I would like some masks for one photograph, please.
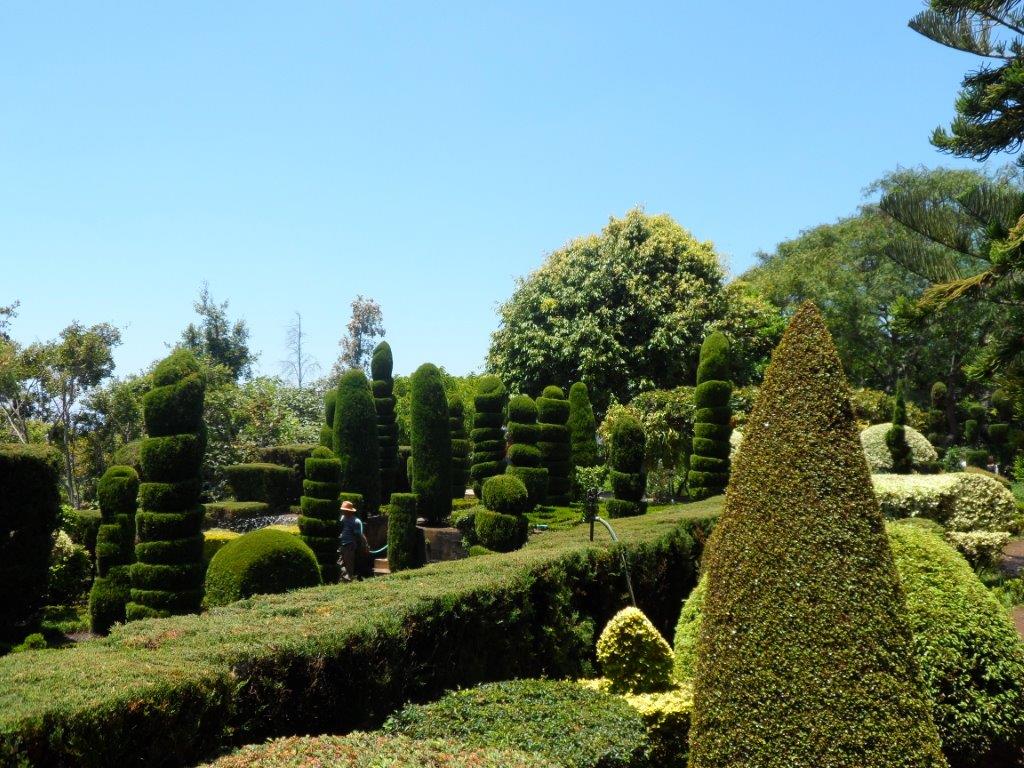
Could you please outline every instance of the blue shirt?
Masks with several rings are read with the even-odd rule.
[[[341,528],[340,541],[343,546],[358,543],[361,539],[363,528],[362,522],[356,515],[343,515],[341,519]]]

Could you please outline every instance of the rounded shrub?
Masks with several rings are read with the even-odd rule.
[[[537,422],[538,409],[536,404],[528,395],[517,395],[510,400],[508,406],[508,427],[506,436],[509,442],[506,473],[520,479],[527,489],[530,509],[546,501],[549,481],[549,473],[546,467],[541,466],[541,454],[537,444],[540,431]]]
[[[736,459],[722,517],[710,537],[702,562],[708,581],[697,642],[689,765],[696,768],[742,765],[802,766],[859,765],[875,768],[941,768],[945,763],[913,650],[904,599],[854,422],[848,387],[834,343],[816,306],[805,302],[794,315],[772,357]]]
[[[611,684],[611,690],[616,693],[647,693],[667,690],[672,687],[673,654],[669,645],[643,612],[632,606],[620,611],[611,619],[602,632],[597,643],[597,658],[602,671]]]
[[[483,504],[489,511],[510,515],[525,514],[529,509],[528,491],[520,478],[510,475],[499,475],[487,479],[483,484],[482,495]]]
[[[428,363],[419,367],[413,374],[410,381],[412,462],[412,491],[416,494],[419,512],[430,525],[438,525],[446,519],[451,510],[452,468],[452,449],[447,397],[444,390],[440,370],[435,366]]]
[[[646,513],[646,504],[643,500],[646,484],[646,476],[642,469],[646,450],[646,440],[641,423],[634,417],[628,414],[614,421],[611,432],[609,450],[610,476],[615,497],[607,502],[606,510],[609,517],[628,517]]]
[[[129,567],[135,560],[134,548],[136,524],[135,517],[138,504],[139,478],[135,470],[127,466],[110,466],[98,481],[96,493],[103,519],[97,535],[96,554],[96,574],[89,597],[90,627],[95,634],[106,634],[114,623],[123,623],[126,619],[126,606],[130,598],[131,579]]]
[[[696,409],[693,429],[692,448],[687,475],[687,488],[690,499],[699,500],[724,493],[729,480],[730,428],[731,413],[730,402],[732,391],[730,367],[730,351],[728,338],[722,332],[714,332],[705,339],[701,348],[696,387],[693,394],[694,405]],[[701,469],[707,464],[705,460],[714,460],[715,470]]]
[[[316,448],[305,463],[305,479],[303,483],[303,495],[300,500],[301,513],[298,519],[300,535],[303,541],[315,554],[320,570],[321,577],[324,583],[335,583],[340,578],[339,551],[340,523],[341,463],[326,447]]]
[[[860,439],[870,470],[877,473],[893,473],[892,455],[886,441],[886,436],[892,425],[888,423],[870,425],[860,433]],[[909,426],[903,426],[904,438],[910,449],[912,468],[919,471],[927,470],[938,460],[938,455],[934,447],[920,432]]]
[[[397,474],[399,465],[398,448],[398,429],[396,417],[396,402],[393,392],[393,355],[389,344],[383,340],[373,351],[371,362],[372,388],[377,420],[377,434],[379,447],[380,479],[380,500],[387,499],[396,490]]]
[[[370,387],[362,369],[352,369],[343,374],[338,382],[333,428],[333,451],[341,463],[341,486],[343,491],[362,494],[364,508],[359,511],[366,516],[376,514],[380,504],[380,472],[378,422]]]
[[[506,514],[481,510],[475,513],[475,535],[479,544],[492,551],[499,552],[510,552],[520,548],[525,544],[528,532],[528,519],[523,515]]]
[[[406,569],[421,567],[424,563],[424,554],[420,533],[417,528],[417,495],[409,493],[396,493],[391,496],[388,513],[388,557],[389,569],[393,572]]]
[[[452,456],[452,499],[464,499],[469,480],[471,444],[466,434],[465,427],[465,414],[463,401],[457,396],[453,395],[448,401]]]
[[[190,350],[178,349],[157,365],[153,372],[154,387],[143,399],[143,411],[149,426],[149,437],[142,441],[140,452],[142,479],[139,494],[142,505],[137,516],[136,562],[131,566],[131,599],[125,609],[126,620],[199,612],[203,597],[202,549],[203,508],[199,505],[200,475],[206,440],[206,431],[202,416],[206,382],[200,364]],[[149,413],[154,409],[161,411],[158,418]],[[175,409],[166,407],[166,403],[176,403]]]
[[[571,495],[571,449],[568,423],[570,411],[570,403],[566,400],[564,392],[557,386],[545,387],[543,394],[537,401],[539,436],[538,446],[541,458],[541,465],[548,470],[548,485],[547,502],[551,504],[564,505],[569,503]]]
[[[260,529],[243,535],[225,544],[213,557],[206,572],[206,601],[211,606],[224,605],[259,594],[274,594],[305,587],[315,586],[322,583],[316,558],[312,550],[298,537],[280,530]]]

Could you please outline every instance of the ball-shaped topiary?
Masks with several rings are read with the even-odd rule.
[[[412,462],[412,491],[417,495],[419,512],[430,525],[438,525],[446,519],[451,510],[452,468],[452,450],[447,397],[444,390],[441,373],[436,366],[428,363],[421,366],[413,373],[410,383]]]
[[[482,495],[483,504],[489,511],[512,515],[526,514],[530,508],[527,488],[520,478],[510,475],[498,475],[487,479],[483,484]]]
[[[502,427],[504,423],[504,412],[507,400],[507,392],[499,377],[491,375],[485,375],[478,380],[474,404],[473,429],[470,435],[472,444],[472,455],[470,473],[475,494],[479,499],[482,491],[482,483],[489,477],[503,473],[505,468],[503,464],[505,442]]]
[[[693,395],[695,408],[694,433],[687,477],[688,492],[691,499],[699,500],[723,493],[728,483],[730,460],[731,411],[730,404],[732,389],[729,361],[730,353],[728,338],[722,332],[713,332],[702,343],[696,386]]]
[[[673,654],[669,645],[642,611],[634,607],[627,607],[619,612],[611,619],[602,632],[597,643],[597,657],[604,675],[610,681],[612,691],[618,693],[645,693],[668,690],[672,685]]]
[[[322,584],[318,563],[313,551],[297,536],[280,530],[265,528],[245,534],[225,544],[210,561],[206,576],[206,601],[211,606],[224,605],[259,594],[273,594]]]
[[[475,513],[474,520],[474,533],[479,544],[492,551],[499,552],[510,552],[520,548],[525,544],[528,533],[528,521],[525,515],[517,514],[509,514],[480,510]],[[493,478],[488,482],[493,482]]]
[[[380,500],[387,499],[395,491],[399,464],[398,455],[398,429],[396,417],[396,402],[393,392],[394,385],[393,374],[393,356],[389,343],[382,341],[373,351],[371,362],[372,387],[377,420],[377,430],[381,479],[380,484]]]
[[[143,397],[143,409],[149,437],[143,441],[140,450],[142,482],[139,488],[140,508],[136,515],[136,561],[131,567],[131,600],[126,607],[126,620],[199,612],[203,597],[203,510],[199,503],[201,486],[200,475],[206,441],[203,408],[206,382],[202,367],[190,350],[178,349],[157,365],[152,374],[153,388]]]
[[[576,382],[569,389],[569,412],[568,427],[570,435],[570,451],[573,470],[577,467],[591,467],[601,464],[596,431],[597,425],[587,386],[582,382]],[[573,486],[573,495],[578,497],[584,490]]]
[[[333,451],[342,464],[341,484],[343,491],[362,494],[364,509],[359,510],[366,515],[376,514],[380,504],[380,467],[377,417],[369,384],[362,369],[351,369],[343,374],[338,382],[333,428]]]
[[[388,561],[390,571],[394,572],[405,569],[419,567],[424,564],[424,549],[421,543],[422,538],[417,528],[417,498],[415,494],[407,493],[396,493],[391,495],[388,513]]]
[[[946,764],[912,649],[905,603],[854,424],[848,388],[834,344],[818,309],[808,302],[797,310],[774,354],[744,434],[722,515],[709,540],[702,565],[709,578],[697,646],[690,762],[692,768],[731,766],[871,766],[875,768],[940,768]]]
[[[509,462],[505,473],[518,477],[528,490],[530,508],[545,503],[548,490],[549,474],[547,469],[541,466],[541,452],[537,445],[540,433],[537,423],[538,411],[536,403],[529,396],[520,394],[512,398],[508,405],[508,424],[506,436],[509,444],[507,449]]]
[[[303,483],[303,495],[300,500],[301,513],[298,522],[301,538],[314,553],[318,562],[323,583],[336,583],[340,576],[339,553],[340,520],[339,497],[341,490],[341,462],[326,447],[318,447],[305,462],[305,479]]]
[[[646,484],[646,475],[643,471],[643,463],[646,451],[646,438],[641,424],[634,416],[627,414],[615,421],[612,427],[609,450],[610,476],[615,498],[609,500],[606,505],[608,516],[614,518],[641,515],[646,512],[646,504],[643,500]]]
[[[138,504],[139,476],[132,467],[117,465],[109,467],[97,483],[97,498],[101,509],[102,521],[97,535],[96,552],[96,576],[89,596],[90,628],[95,634],[106,634],[114,623],[123,623],[126,619],[126,605],[130,598],[130,565],[134,562],[135,518]]]
[[[59,483],[63,464],[60,454],[48,445],[0,445],[0,632],[6,632],[32,619],[43,604],[47,588],[50,555],[60,507]]]
[[[469,480],[471,444],[466,435],[465,426],[465,414],[464,403],[456,394],[448,399],[452,454],[452,499],[464,499]]]
[[[537,403],[539,434],[538,446],[541,454],[541,465],[547,469],[549,474],[547,500],[549,504],[564,505],[569,503],[571,487],[571,449],[568,423],[570,411],[570,405],[561,389],[556,386],[550,386],[545,388]]]

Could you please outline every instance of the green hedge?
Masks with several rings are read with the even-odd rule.
[[[568,423],[571,407],[562,390],[556,386],[548,386],[537,401],[539,436],[538,446],[543,465],[548,471],[547,503],[554,505],[565,505],[569,503],[571,494],[570,459],[571,454],[570,433]]]
[[[452,456],[452,492],[451,496],[453,500],[464,498],[469,482],[469,477],[471,446],[465,431],[465,415],[464,404],[459,396],[453,395],[448,401]]]
[[[257,449],[256,453],[261,462],[280,465],[290,468],[293,472],[288,494],[288,505],[297,505],[302,494],[302,482],[305,478],[304,464],[318,444],[301,443],[270,446]]]
[[[94,633],[105,634],[113,624],[126,621],[126,605],[130,598],[130,565],[134,562],[135,518],[138,502],[139,477],[135,470],[127,466],[110,466],[98,481],[97,492],[103,522],[98,531],[96,549],[96,576],[89,596],[90,627]]]
[[[594,631],[629,601],[618,550],[605,541],[590,543],[583,528],[548,533],[517,552],[441,563],[375,580],[254,598],[199,616],[140,622],[118,627],[103,641],[82,643],[66,650],[14,654],[0,659],[0,764],[22,758],[29,763],[97,766],[133,764],[192,765],[232,738],[239,744],[272,736],[350,728],[382,719],[408,699],[422,699],[455,687],[518,676],[581,675],[593,653]],[[658,512],[616,524],[641,608],[668,637],[684,597],[693,588],[699,548],[719,507],[717,500]]]
[[[335,583],[340,577],[339,559],[341,463],[328,448],[322,447],[316,449],[305,463],[304,493],[300,500],[301,511],[298,521],[301,538],[316,556],[324,583]]]
[[[223,501],[219,502],[210,502],[203,504],[204,514],[203,528],[209,528],[221,527],[231,523],[272,514],[270,506],[266,502],[240,501]],[[144,508],[155,509],[153,505],[147,505],[144,497],[140,503]],[[168,507],[172,509],[181,507]]]
[[[388,515],[388,557],[389,569],[393,572],[424,566],[425,556],[421,535],[417,527],[417,498],[415,494],[397,493],[391,496]]]
[[[483,482],[489,477],[500,474],[505,470],[503,464],[505,442],[501,427],[504,421],[504,411],[507,400],[507,392],[499,377],[492,375],[484,375],[478,382],[474,402],[473,429],[470,434],[472,442],[472,454],[470,474],[476,496],[480,499]]]
[[[224,472],[235,500],[241,502],[263,502],[269,505],[273,511],[287,510],[291,503],[291,495],[295,480],[295,471],[288,467],[272,463],[248,463],[225,466]]]
[[[93,556],[95,555],[99,530],[104,521],[100,510],[91,508],[82,509],[68,509],[65,513],[63,527],[73,542],[82,546]]]
[[[419,514],[432,525],[437,525],[447,518],[451,510],[452,468],[451,435],[448,411],[448,401],[444,389],[440,369],[428,363],[419,367],[411,376],[410,389],[412,460],[412,491],[416,494]]]
[[[696,409],[687,483],[687,492],[691,499],[698,500],[724,493],[729,477],[729,465],[731,428],[729,424],[731,417],[730,401],[732,390],[730,367],[730,349],[728,337],[720,332],[714,332],[707,337],[702,344],[698,369],[697,385],[693,394],[694,404]],[[716,460],[721,463],[721,467],[711,472],[700,469],[702,462],[708,460]]]
[[[396,484],[399,465],[398,442],[398,429],[395,410],[396,402],[393,392],[393,355],[390,346],[386,341],[382,341],[373,351],[371,361],[371,369],[373,393],[377,422],[377,432],[379,448],[380,480],[380,500],[389,499],[391,494],[397,490]]]
[[[526,542],[528,530],[528,521],[525,515],[519,514],[505,514],[483,510],[478,510],[475,514],[474,526],[476,538],[479,544],[492,551],[499,552],[511,552],[523,546]]]
[[[362,494],[364,509],[360,511],[367,515],[376,515],[380,505],[380,466],[377,416],[369,384],[362,369],[353,369],[344,373],[339,380],[334,417],[333,451],[341,463],[341,486],[343,491]]]
[[[211,606],[225,605],[257,594],[272,594],[322,584],[316,557],[311,549],[298,537],[283,531],[266,528],[245,534],[227,543],[216,552],[206,569],[205,586],[207,604]]]

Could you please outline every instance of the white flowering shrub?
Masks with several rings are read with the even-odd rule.
[[[995,567],[1001,562],[1003,549],[1010,537],[1010,533],[1003,531],[990,532],[986,531],[963,532],[953,531],[947,531],[944,538],[951,544],[975,567]]]
[[[863,430],[860,435],[861,442],[870,470],[874,473],[884,473],[891,472],[893,468],[892,458],[884,437],[892,425],[887,423],[873,425]],[[914,469],[921,469],[938,460],[938,455],[935,449],[925,436],[911,427],[905,425],[904,430],[905,438],[911,450]]]
[[[1014,496],[1001,483],[986,476],[970,473],[949,473],[933,475],[904,475],[878,474],[872,476],[875,492],[884,516],[891,518],[921,517],[938,522],[950,531],[968,533],[980,531],[993,532],[1008,531],[1017,514]]]

